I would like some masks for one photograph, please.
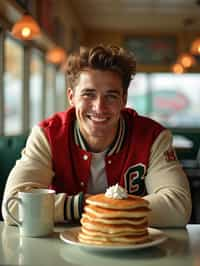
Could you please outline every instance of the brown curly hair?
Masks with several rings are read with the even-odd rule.
[[[120,47],[110,45],[108,46],[99,45],[91,49],[87,48],[80,48],[80,52],[78,53],[71,54],[68,58],[66,67],[66,71],[68,86],[74,89],[78,82],[81,71],[89,68],[97,70],[107,71],[111,71],[115,72],[120,75],[122,80],[124,93],[126,93],[130,82],[134,77],[136,73],[136,63],[134,55]]]

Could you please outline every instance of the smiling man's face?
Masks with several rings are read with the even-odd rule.
[[[109,71],[104,71],[88,69],[89,70],[81,72],[78,85],[72,90],[70,87],[68,90],[68,98],[71,105],[75,107],[77,120],[82,134],[84,138],[91,150],[91,151],[98,152],[102,151],[106,148],[111,144],[115,137],[119,121],[121,109],[125,107],[127,96],[123,91],[122,81],[119,75],[113,72]]]

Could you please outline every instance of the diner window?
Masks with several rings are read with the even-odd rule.
[[[23,100],[22,96],[23,92],[23,70],[24,50],[22,45],[18,42],[7,36],[4,43],[5,47],[5,63],[4,82],[4,86],[5,90],[4,99],[5,126],[4,131],[5,135],[11,135],[18,134],[22,133],[23,129],[23,118],[22,114],[23,110]]]
[[[29,103],[30,101],[30,127],[31,127],[39,122],[43,118],[42,115],[42,110],[43,84],[43,70],[44,66],[41,53],[37,50],[33,48],[30,60],[30,98]]]
[[[45,93],[46,91],[45,104],[45,117],[47,117],[51,115],[55,112],[56,100],[56,84],[55,86],[56,80],[56,73],[55,68],[54,66],[49,64],[46,69],[46,88]]]
[[[127,106],[135,109],[139,114],[143,115],[147,114],[148,106],[148,98],[147,100],[148,93],[147,89],[148,89],[147,75],[146,75],[143,73],[138,73],[131,82],[129,87],[128,89],[128,93]]]
[[[56,76],[56,111],[61,111],[65,110],[68,104],[66,94],[66,86],[64,73],[60,71],[57,71]]]
[[[154,119],[168,127],[200,128],[200,104],[199,106],[200,98],[200,74],[195,74],[187,73],[179,75],[175,74],[165,73],[158,73],[154,74],[140,74],[136,75],[135,81],[133,80],[129,88],[128,105],[132,107],[141,114],[144,114]]]

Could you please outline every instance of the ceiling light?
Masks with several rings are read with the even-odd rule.
[[[40,28],[37,22],[29,15],[26,14],[22,16],[22,18],[15,23],[11,31],[12,35],[17,38],[23,40],[31,40],[36,37],[40,34]]]

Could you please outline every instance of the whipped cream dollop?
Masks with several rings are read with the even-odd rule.
[[[117,184],[110,187],[106,190],[105,195],[106,197],[116,199],[123,199],[128,198],[128,194],[126,190],[117,183]]]

